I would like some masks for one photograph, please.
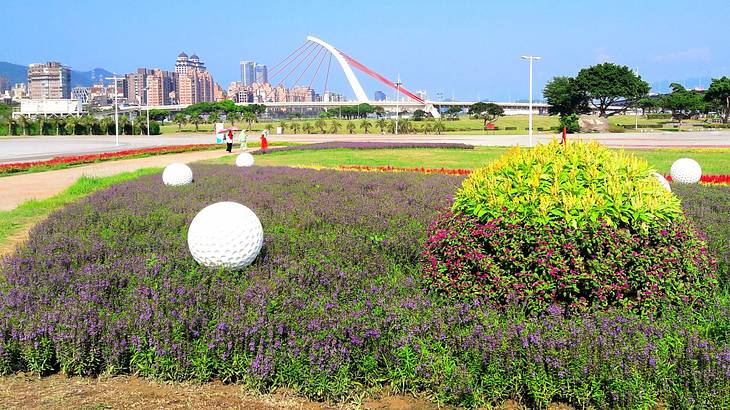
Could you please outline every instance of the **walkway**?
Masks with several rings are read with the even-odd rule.
[[[20,204],[31,199],[41,200],[57,194],[71,186],[82,175],[98,177],[109,176],[125,172],[129,172],[148,167],[163,167],[172,162],[180,162],[187,163],[202,160],[216,158],[227,154],[223,148],[219,150],[211,151],[202,151],[161,155],[133,159],[110,161],[58,170],[12,176],[0,177],[0,211],[5,211],[13,209]]]

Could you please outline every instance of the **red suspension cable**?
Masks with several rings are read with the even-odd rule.
[[[425,103],[422,99],[401,86],[399,87],[397,86],[391,81],[374,71],[370,69],[361,63],[339,50],[338,50],[349,63],[370,76],[378,80],[384,84],[394,89],[398,90],[407,96],[411,98],[420,103]]]
[[[294,61],[299,58],[299,56],[305,52],[306,50],[310,49],[312,45],[316,44],[312,42],[308,42],[308,43],[297,55],[271,75],[269,79],[271,79],[270,80],[274,78],[286,68],[290,64]],[[274,83],[271,80],[270,83]]]
[[[308,43],[308,41],[306,41],[302,44],[292,52],[284,59],[272,67],[271,68],[272,73],[275,69],[286,61],[293,55]]]

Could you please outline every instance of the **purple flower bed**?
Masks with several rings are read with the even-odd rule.
[[[253,152],[254,155],[275,152],[288,151],[336,149],[398,149],[421,148],[448,149],[473,149],[475,146],[461,143],[402,143],[380,142],[367,142],[334,141],[330,142],[318,143],[271,148],[264,151],[258,150]]]
[[[434,400],[470,407],[493,405],[515,397],[530,406],[544,406],[552,401],[599,407],[650,407],[659,402],[670,408],[704,407],[719,408],[730,406],[730,302],[724,293],[697,310],[670,306],[655,316],[641,316],[618,310],[567,315],[555,306],[542,315],[526,315],[522,306],[497,309],[477,300],[469,302],[453,301],[425,291],[418,272],[419,250],[438,207],[447,206],[462,177],[400,173],[356,173],[268,167],[244,169],[210,165],[194,165],[195,184],[174,188],[164,187],[158,174],[119,184],[57,212],[32,230],[27,246],[0,266],[0,370],[89,375],[131,373],[171,380],[225,380],[263,389],[279,386],[293,387],[310,398],[344,399],[371,387],[387,387],[397,392],[427,392]],[[261,218],[266,237],[263,253],[250,268],[232,273],[205,269],[194,263],[186,248],[186,227],[204,205],[225,200],[239,201],[252,209]]]

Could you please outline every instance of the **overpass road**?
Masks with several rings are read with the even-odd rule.
[[[41,160],[61,156],[97,153],[149,147],[206,143],[214,143],[214,135],[206,134],[147,136],[120,136],[120,146],[115,146],[114,136],[44,136],[0,138],[0,163]],[[583,134],[571,135],[568,139],[596,140],[609,146],[632,148],[655,148],[664,147],[687,148],[691,147],[700,148],[722,147],[730,148],[730,131],[704,131],[694,132],[595,134]],[[332,141],[429,142],[453,142],[484,146],[497,146],[528,145],[530,138],[526,135],[445,135],[338,134],[315,134],[275,135],[271,134],[268,141],[286,141],[308,143]],[[540,134],[533,137],[535,142],[547,142],[556,137],[556,134]],[[250,140],[258,140],[258,135],[249,135]]]

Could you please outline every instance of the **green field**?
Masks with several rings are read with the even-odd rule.
[[[448,149],[336,149],[301,151],[296,150],[270,153],[256,156],[256,165],[319,167],[337,167],[343,165],[358,165],[437,168],[472,169],[493,161],[506,152],[508,148],[498,147],[477,147],[472,150]],[[698,161],[702,165],[703,173],[713,175],[730,173],[730,149],[657,149],[653,150],[627,150],[644,159],[661,173],[668,174],[672,163],[679,158],[690,157]],[[216,163],[234,163],[236,156],[230,155],[209,161]]]
[[[498,134],[502,135],[519,134],[526,134],[529,120],[527,115],[503,116],[493,123],[499,130],[489,131],[483,130],[483,120],[464,117],[454,121],[444,119],[443,123],[446,128],[444,134]],[[533,120],[533,128],[536,133],[545,134],[554,134],[558,132],[549,128],[559,127],[559,117],[534,115]],[[619,125],[634,126],[636,118],[632,115],[617,115],[609,118],[609,124],[615,127],[615,130],[624,130]],[[252,131],[256,132],[266,128],[273,132],[281,125],[282,121],[275,121],[264,120],[251,124]],[[303,124],[308,122],[313,125],[315,120],[309,119],[283,120],[285,134],[292,133],[291,124],[295,123]],[[665,119],[648,119],[644,116],[639,116],[639,125],[663,125],[670,121]],[[346,127],[349,120],[326,120],[328,134],[332,122],[336,121],[341,125],[338,133],[343,134],[349,133]],[[178,133],[178,124],[168,124],[161,127],[161,132],[165,134]],[[422,134],[424,125],[434,120],[425,121],[410,121],[416,128],[416,133]],[[214,124],[199,124],[199,132],[213,132]],[[372,126],[368,133],[381,133],[376,120],[368,119]],[[364,130],[361,126],[361,120],[350,120],[356,124],[354,134],[364,134]],[[182,133],[195,133],[195,127],[191,123],[182,126]],[[683,130],[696,129],[700,128],[687,125],[682,127]],[[677,128],[665,125],[661,130],[676,130]],[[701,121],[687,120],[685,124],[702,123]],[[238,127],[247,128],[247,123],[237,123]],[[631,132],[631,126],[626,130]],[[516,128],[513,130],[505,128]],[[648,129],[644,131],[652,131]],[[299,133],[303,133],[300,129]]]

